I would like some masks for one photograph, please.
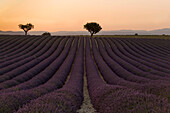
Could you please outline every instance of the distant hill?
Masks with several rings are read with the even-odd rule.
[[[145,30],[120,30],[106,31],[102,31],[97,34],[98,35],[135,35],[133,34],[138,33],[140,35],[160,35],[164,34],[166,35],[170,35],[170,28],[166,28],[162,29],[159,29],[147,31]],[[88,35],[90,34],[86,31],[60,31],[56,32],[51,32],[52,35]],[[0,31],[0,34],[3,35],[24,35],[24,32],[22,31]],[[31,31],[29,32],[28,33],[28,34],[33,35],[40,35],[44,33],[45,32],[47,31]]]
[[[0,29],[0,34],[3,35],[22,35],[25,34],[21,31],[1,31]]]

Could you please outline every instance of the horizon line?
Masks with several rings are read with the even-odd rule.
[[[157,29],[148,30],[140,29],[136,29],[138,30],[132,29],[126,29],[112,30],[101,30],[101,32],[104,31],[124,31],[128,30],[135,31],[150,31],[157,30],[166,29],[170,29],[170,28],[159,28]],[[37,31],[39,30],[33,31],[35,30],[31,30],[28,32],[34,32],[32,31],[37,32],[76,32],[82,31],[80,32],[84,31],[88,31],[86,30],[69,30],[55,31],[48,31],[44,30],[44,31],[43,30]],[[0,31],[5,32],[22,32],[22,30],[14,31],[16,30],[11,30],[3,31],[5,30],[0,30]]]

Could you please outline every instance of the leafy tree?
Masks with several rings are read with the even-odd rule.
[[[52,35],[48,32],[46,32],[41,35],[43,36],[50,36]]]
[[[102,28],[99,24],[95,22],[90,22],[92,23],[88,23],[84,25],[84,28],[90,32],[91,33],[91,37],[93,37],[93,34],[95,34],[99,32]]]
[[[30,23],[29,23],[25,25],[21,24],[18,25],[20,29],[23,29],[25,33],[26,36],[27,34],[27,32],[32,29],[35,28],[33,27],[35,26]]]

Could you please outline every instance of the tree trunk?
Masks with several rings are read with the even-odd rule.
[[[27,35],[27,31],[25,31],[25,35]]]
[[[91,39],[93,37],[93,33],[91,33]]]

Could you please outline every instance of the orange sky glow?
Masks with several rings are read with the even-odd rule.
[[[0,30],[7,31],[20,31],[18,25],[21,24],[31,23],[35,26],[34,31],[47,31],[51,32],[60,31],[83,31],[83,25],[89,22],[96,22],[100,24],[104,30],[118,30],[122,29],[141,30],[148,30],[164,28],[170,28],[170,10],[169,3],[170,5],[170,0],[0,0]]]

